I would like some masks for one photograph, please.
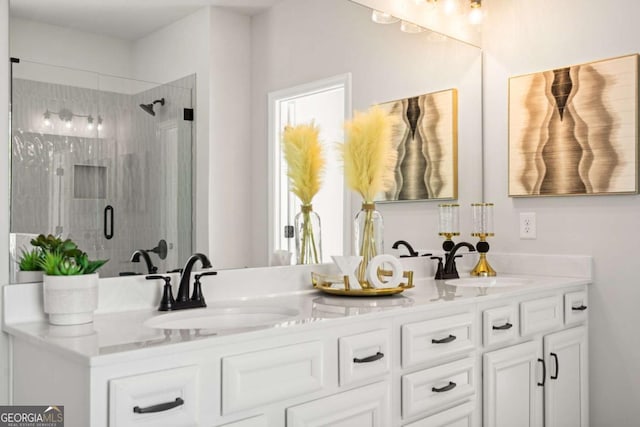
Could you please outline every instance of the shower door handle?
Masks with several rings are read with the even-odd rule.
[[[114,235],[114,209],[111,205],[107,205],[104,209],[104,237],[108,240],[112,239]]]

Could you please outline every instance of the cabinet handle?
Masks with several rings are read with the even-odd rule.
[[[456,338],[456,336],[450,334],[448,337],[442,339],[436,340],[437,339],[432,339],[432,343],[437,344],[442,344],[449,343],[455,340]]]
[[[556,380],[558,379],[559,369],[559,364],[558,357],[556,353],[550,353],[551,357],[553,357],[555,360],[555,368],[556,366],[555,376],[550,376],[550,378]]]
[[[154,413],[166,411],[175,408],[184,404],[184,400],[178,397],[172,402],[168,402],[164,403],[143,408],[136,406],[133,408],[133,412],[139,414],[150,413]]]
[[[446,392],[451,390],[455,388],[458,385],[454,382],[450,381],[448,385],[441,388],[432,387],[432,392],[438,392],[436,393]]]
[[[577,311],[583,311],[587,309],[587,306],[583,305],[582,305],[578,307],[572,307],[572,310]]]
[[[538,358],[537,360],[542,363],[543,375],[542,382],[538,382],[537,385],[540,386],[544,387],[546,379],[546,365],[544,359]]]
[[[368,363],[382,359],[384,356],[384,354],[380,352],[375,353],[377,354],[371,356],[360,359],[361,358],[354,358],[353,361],[355,363]]]
[[[513,326],[512,324],[507,322],[506,324],[499,326],[493,326],[492,329],[495,330],[507,330],[512,328]]]

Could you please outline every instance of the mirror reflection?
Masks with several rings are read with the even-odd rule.
[[[148,270],[144,262],[130,263],[134,250],[152,250],[149,257],[160,272],[179,267],[194,250],[209,254],[215,269],[269,265],[282,229],[274,214],[275,181],[274,160],[281,123],[273,123],[268,95],[339,76],[351,76],[344,97],[344,117],[375,104],[453,88],[458,91],[459,203],[470,203],[481,199],[481,50],[435,33],[405,34],[398,27],[372,23],[370,9],[347,0],[281,0],[266,8],[238,9],[212,6],[194,10],[182,9],[169,21],[147,27],[147,32],[125,30],[122,22],[112,22],[112,32],[98,34],[78,25],[77,16],[65,23],[61,14],[45,13],[50,2],[32,0],[29,7],[11,2],[11,55],[21,60],[13,66],[12,152],[13,156],[11,229],[14,249],[21,246],[29,234],[54,233],[71,234],[94,257],[111,259],[101,277]],[[390,203],[379,207],[385,219],[385,240],[388,247],[395,239],[413,236],[412,243],[420,248],[437,243],[437,202]],[[334,227],[323,227],[346,252],[351,251],[350,223],[361,202],[356,196],[346,192],[327,196],[329,211],[331,198],[343,200]],[[321,120],[327,109],[305,112],[305,117]],[[185,120],[185,109],[194,108],[194,121]],[[331,143],[340,141],[340,132],[329,131]],[[166,259],[159,256],[161,241],[166,242]]]

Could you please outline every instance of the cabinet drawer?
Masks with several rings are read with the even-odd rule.
[[[560,295],[523,302],[520,305],[521,335],[524,336],[553,329],[563,325],[562,313],[563,309],[562,298]]]
[[[466,402],[452,408],[414,422],[406,425],[403,427],[472,427],[472,416],[474,408],[473,402]]]
[[[435,360],[461,353],[472,351],[474,347],[473,340],[474,327],[473,322],[473,316],[469,313],[402,325],[402,366],[406,368],[421,363]]]
[[[402,376],[402,418],[410,417],[424,413],[435,411],[445,406],[464,400],[475,393],[474,376],[475,357],[470,357],[465,359]]]
[[[226,414],[301,395],[322,389],[324,382],[323,374],[324,370],[324,354],[322,342],[309,342],[293,345],[226,357],[222,358],[222,413]]]
[[[391,425],[390,394],[388,382],[380,382],[333,395],[286,409],[286,427],[317,427],[321,426],[342,427],[387,427]]]
[[[378,330],[360,334],[339,338],[339,374],[341,387],[358,381],[376,377],[388,373],[390,368],[390,343],[391,339],[389,330]]]
[[[566,325],[569,325],[586,321],[588,316],[587,314],[588,308],[587,291],[578,291],[565,294],[564,297],[564,320]]]
[[[484,346],[488,346],[501,343],[507,342],[517,338],[519,326],[517,309],[515,305],[506,306],[490,309],[483,311],[483,340]]]
[[[267,418],[263,415],[253,417],[246,419],[226,424],[218,427],[268,427]]]
[[[115,379],[109,381],[109,426],[114,427],[140,426],[157,427],[182,427],[198,425],[198,368],[194,366],[186,367]]]

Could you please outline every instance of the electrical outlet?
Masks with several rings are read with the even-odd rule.
[[[520,239],[536,239],[536,214],[533,212],[529,212],[527,213],[520,213]]]

